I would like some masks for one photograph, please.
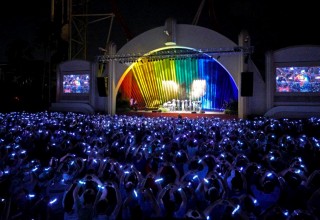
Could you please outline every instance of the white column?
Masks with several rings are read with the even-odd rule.
[[[116,60],[115,62],[113,59],[109,61],[108,70],[107,77],[108,75],[108,87],[107,106],[107,113],[111,115],[114,115],[116,112],[116,97],[115,86],[116,88],[115,81],[115,75],[116,71],[115,64]],[[108,49],[109,49],[108,53],[110,54],[108,55],[115,55],[116,53],[116,46],[114,43],[110,43]]]
[[[238,117],[241,118],[247,118],[248,114],[250,113],[249,98],[250,97],[242,97],[241,94],[241,84],[242,86],[241,79],[241,75],[239,75],[238,78],[238,86],[239,84],[238,91],[238,98],[239,96],[238,103]],[[238,74],[249,71],[249,64],[248,66],[250,55],[242,53],[238,56],[240,56],[239,63],[239,70],[240,70]],[[239,40],[239,46],[245,48],[249,48],[251,44],[250,39],[250,37],[247,31],[243,30],[239,35],[238,42]],[[249,56],[249,57],[247,57],[245,56]]]

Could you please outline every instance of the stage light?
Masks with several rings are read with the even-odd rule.
[[[202,98],[200,97],[204,96],[206,89],[206,81],[204,80],[194,80],[192,84],[192,98],[197,99]]]
[[[136,53],[121,54],[111,55],[105,54],[97,57],[98,62],[105,63],[111,61],[122,61],[125,59],[129,59],[131,63],[136,61],[141,58],[146,58],[150,60],[154,60],[173,59],[184,59],[188,58],[201,59],[210,59],[213,55],[217,55],[217,60],[223,55],[232,55],[232,54],[236,55],[240,54],[249,55],[253,52],[253,47],[244,47],[236,46],[238,47],[226,48],[215,48],[193,49],[195,50],[181,48],[167,49],[156,52],[151,54],[146,52],[145,54],[140,52]],[[107,52],[104,48],[100,47],[99,48],[100,51]]]

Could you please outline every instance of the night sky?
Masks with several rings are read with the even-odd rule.
[[[245,29],[250,33],[255,52],[252,57],[259,62],[264,58],[264,53],[269,50],[273,50],[289,46],[305,44],[320,44],[319,23],[319,17],[318,8],[315,1],[305,1],[294,3],[290,1],[287,5],[283,1],[267,0],[206,0],[203,8],[199,17],[197,25],[206,27],[214,30],[224,35],[236,43],[241,29]],[[154,28],[164,25],[165,21],[168,17],[174,17],[178,24],[191,24],[195,17],[201,2],[200,0],[188,1],[183,0],[163,1],[137,0],[91,0],[89,3],[89,13],[109,13],[114,12],[116,15],[113,25],[111,40],[116,43],[118,48],[124,45],[127,40],[148,30]],[[12,0],[8,1],[2,1],[0,9],[1,18],[0,23],[1,30],[0,41],[0,63],[6,62],[6,58],[5,51],[9,43],[18,38],[22,38],[30,42],[30,44],[35,44],[40,31],[50,20],[50,0],[33,0],[25,1]],[[105,39],[105,35],[101,32],[97,31],[97,39],[101,33],[101,40]]]
[[[220,33],[238,44],[238,35],[243,29],[248,31],[251,37],[251,44],[255,48],[251,57],[263,77],[265,69],[265,52],[295,45],[320,45],[319,16],[317,1],[305,0],[300,2],[267,0],[205,0],[203,9],[198,17],[197,25],[211,29]],[[9,74],[6,79],[0,75],[2,85],[0,99],[8,102],[7,94],[12,93],[10,101],[20,94],[27,95],[26,91],[32,91],[28,95],[30,100],[40,99],[49,104],[54,98],[55,92],[52,88],[51,96],[44,75],[49,72],[46,64],[50,57],[57,63],[61,60],[66,60],[67,56],[63,57],[66,52],[66,42],[62,43],[55,41],[48,46],[48,39],[60,38],[60,24],[53,24],[50,20],[51,0],[30,0],[26,1],[17,0],[1,1],[0,6],[0,65],[13,62],[14,72]],[[148,30],[162,26],[169,17],[175,18],[178,24],[192,24],[197,14],[201,0],[194,0],[190,1],[184,0],[158,1],[148,0],[88,0],[88,14],[101,14],[115,13],[116,17],[113,23],[110,40],[116,44],[118,50],[128,41],[134,37]],[[104,22],[89,27],[90,36],[88,44],[90,52],[88,61],[103,53],[97,48],[105,46],[108,28]],[[37,71],[39,75],[23,76]],[[34,61],[42,63],[41,65],[34,64]],[[34,89],[37,83],[41,85]],[[35,99],[35,95],[42,96]],[[74,4],[80,1],[73,0]],[[8,78],[11,84],[7,83]],[[92,47],[91,43],[96,43]],[[64,44],[64,49],[60,46]],[[34,70],[35,66],[39,69]],[[25,65],[29,65],[28,69]]]

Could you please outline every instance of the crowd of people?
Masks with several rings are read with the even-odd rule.
[[[49,112],[36,113],[18,112],[0,113],[0,213],[2,219],[170,219],[314,219],[320,219],[320,118],[299,119],[276,119],[261,117],[250,119],[234,119],[226,120],[218,118],[199,117],[195,119],[178,117],[155,117],[114,115]]]

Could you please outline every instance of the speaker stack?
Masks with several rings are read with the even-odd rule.
[[[108,82],[108,78],[106,77],[97,77],[97,83],[98,93],[100,97],[107,97]]]
[[[242,72],[241,75],[241,96],[253,96],[253,72]]]

